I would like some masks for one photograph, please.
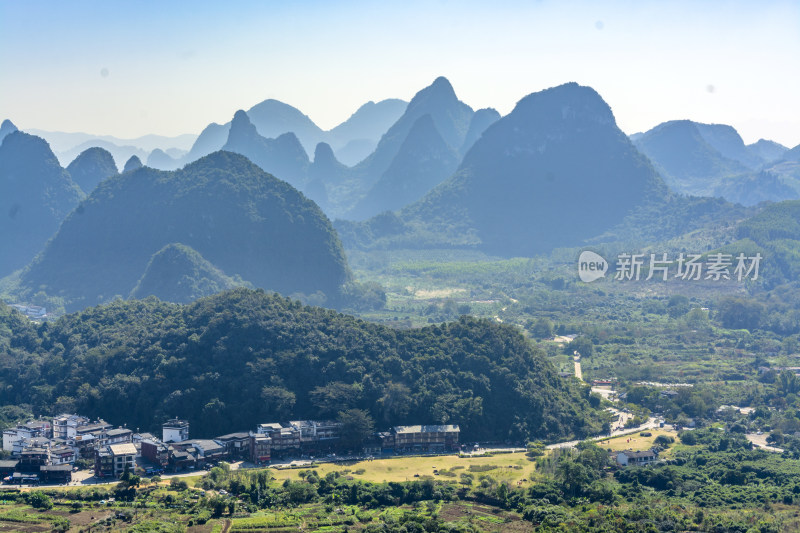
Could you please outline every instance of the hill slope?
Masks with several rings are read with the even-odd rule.
[[[429,114],[442,138],[455,151],[462,145],[468,130],[473,111],[469,106],[458,100],[451,84],[445,77],[439,77],[430,86],[423,89],[415,95],[400,118],[382,137],[375,151],[370,156],[355,167],[354,171],[365,179],[365,183],[371,186],[390,166],[416,121],[424,115]]]
[[[39,258],[26,269],[21,278],[22,291],[43,290],[47,295],[63,297],[68,310],[74,310],[129,294],[139,280],[152,256],[166,245],[179,242],[191,247],[230,276],[237,275],[256,286],[284,293],[324,293],[332,304],[337,303],[342,284],[349,280],[349,272],[339,241],[329,222],[316,205],[286,183],[267,174],[241,155],[218,151],[173,173],[144,167],[105,181],[70,215]]]
[[[153,295],[164,301],[179,303],[189,303],[201,297],[208,296],[241,285],[218,269],[190,247],[177,243],[172,243],[159,250],[150,260],[143,275],[131,293],[130,297],[139,299]]]
[[[348,218],[359,220],[364,219],[384,211],[396,210],[416,201],[452,174],[456,170],[460,157],[444,140],[439,133],[430,115],[426,114],[419,118],[414,124],[389,167],[366,195],[349,214]]]
[[[3,139],[8,135],[19,130],[10,120],[6,119],[0,125],[0,143],[2,143]]]
[[[339,410],[353,407],[368,410],[380,428],[395,424],[450,423],[460,424],[464,439],[523,442],[537,438],[552,440],[584,436],[600,429],[599,414],[588,407],[587,391],[571,380],[562,380],[545,356],[512,327],[466,317],[453,323],[412,330],[397,330],[319,308],[310,307],[261,291],[238,289],[182,306],[158,302],[154,299],[114,303],[72,315],[38,329],[0,303],[0,344],[14,347],[0,354],[0,404],[31,403],[37,412],[55,404],[56,399],[87,415],[152,430],[165,419],[176,415],[189,420],[193,436],[207,437],[254,428],[255,424],[279,420],[333,418]]]
[[[63,169],[45,141],[40,138],[17,131],[5,136],[0,147],[0,236],[0,278],[28,264],[44,246],[46,242],[58,229],[60,223],[84,196],[80,189],[71,179],[68,172]]]
[[[117,174],[118,170],[111,153],[99,147],[94,147],[86,150],[80,154],[68,165],[67,169],[73,181],[86,193],[90,193],[103,180]]]
[[[469,128],[465,137],[464,141],[459,150],[460,157],[463,157],[480,137],[489,126],[501,118],[499,112],[492,108],[478,109],[471,119]]]
[[[664,122],[641,136],[635,141],[636,147],[651,160],[666,182],[674,191],[685,194],[710,195],[720,179],[746,173],[752,170],[739,161],[726,157],[711,145],[702,134],[698,124],[687,120]]]
[[[245,112],[240,110],[236,112],[229,131],[228,139],[223,149],[227,151],[238,153],[243,155],[267,172],[291,184],[295,187],[302,189],[306,183],[309,163],[308,157],[297,137],[292,133],[285,133],[274,139],[264,137],[258,133]]]

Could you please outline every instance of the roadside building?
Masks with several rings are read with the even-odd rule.
[[[412,426],[394,426],[391,431],[394,437],[394,448],[396,452],[432,452],[457,451],[459,447],[459,438],[460,430],[458,425],[416,425]]]
[[[108,429],[102,436],[103,440],[100,444],[118,444],[131,443],[133,433],[130,429],[124,428]]]
[[[140,441],[140,455],[156,468],[165,469],[169,466],[170,455],[169,448],[166,444],[154,438],[153,438]]]
[[[135,447],[131,442],[124,444],[119,444],[102,446],[96,451],[95,464],[95,475],[100,478],[119,477],[124,473],[126,469],[133,472],[135,468],[135,459],[137,452]]]
[[[220,436],[213,439],[218,443],[224,447],[227,458],[234,461],[249,459],[250,453],[250,436],[249,432],[239,432]]]
[[[270,462],[271,458],[271,438],[267,435],[255,433],[251,433],[249,436],[249,450],[250,454],[249,459],[253,464],[265,464]]]
[[[299,444],[302,451],[306,453],[317,453],[329,450],[338,444],[340,438],[341,424],[334,421],[323,421],[305,420],[303,421],[290,421],[289,426],[293,429],[299,432]]]
[[[0,478],[5,478],[12,475],[17,469],[18,460],[0,460]]]
[[[615,457],[617,464],[624,466],[641,466],[654,463],[658,458],[657,453],[652,450],[640,451],[624,450],[626,451],[616,452]]]
[[[60,483],[67,484],[72,481],[72,467],[68,464],[62,464],[60,465],[48,465],[40,467],[39,477],[42,482],[47,483]]]
[[[42,447],[34,447],[32,446],[22,451],[17,468],[18,471],[26,473],[33,473],[38,474],[41,466],[45,466],[49,464],[50,460],[49,449]]]
[[[62,444],[58,444],[50,448],[50,464],[55,465],[70,465],[74,463],[77,457],[76,451],[72,447]]]
[[[15,443],[21,440],[31,440],[37,438],[50,438],[52,434],[52,423],[48,420],[34,420],[17,426],[13,428],[9,428],[3,431],[3,450],[15,453]],[[16,453],[20,452],[18,445]]]
[[[271,437],[271,451],[272,455],[285,455],[293,453],[299,453],[301,448],[301,430],[289,424],[284,425],[279,423],[269,423],[267,424],[260,424],[257,429],[258,433]]]
[[[172,448],[190,453],[195,457],[197,463],[201,465],[205,463],[215,463],[227,458],[225,446],[218,443],[213,440],[207,439],[193,439],[171,444]]]

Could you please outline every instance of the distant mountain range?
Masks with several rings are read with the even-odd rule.
[[[198,136],[191,134],[187,134],[171,137],[152,134],[130,139],[125,139],[107,135],[96,135],[80,132],[70,133],[49,131],[37,129],[26,129],[25,131],[43,138],[47,141],[63,166],[67,165],[82,152],[91,147],[99,147],[103,148],[112,154],[118,167],[122,167],[125,161],[133,155],[137,155],[140,159],[145,160],[150,152],[156,149],[161,149],[166,151],[174,157],[178,157],[187,152]]]
[[[307,155],[297,136],[291,132],[282,134],[276,138],[266,138],[258,133],[257,129],[251,122],[248,114],[241,110],[236,112],[230,127],[227,141],[223,147],[224,150],[241,154],[272,175],[278,176],[295,187],[302,190],[306,184],[308,169],[310,163]]]
[[[800,174],[794,166],[784,164],[783,159],[788,152],[786,147],[772,141],[761,140],[751,145],[745,145],[735,129],[727,125],[698,123],[687,120],[665,122],[649,131],[632,137],[638,149],[648,156],[672,190],[684,194],[722,197],[729,201],[750,205],[765,201],[778,201],[800,197]]]
[[[397,210],[417,200],[453,173],[456,169],[460,160],[457,152],[442,138],[430,114],[425,114],[415,121],[390,165],[368,192],[348,214],[349,218],[363,219],[383,211]]]
[[[315,161],[310,160],[300,138],[292,133],[285,133],[273,138],[265,137],[253,118],[253,111],[238,111],[228,129],[228,136],[223,148],[244,155],[267,171],[289,182],[319,204],[329,216],[362,219],[387,210],[397,209],[417,200],[452,174],[461,159],[459,152],[466,144],[471,145],[499,115],[493,110],[482,110],[477,120],[472,121],[475,114],[469,106],[458,100],[450,83],[444,78],[438,78],[428,87],[418,92],[401,115],[381,138],[372,154],[354,167],[349,167],[340,162],[330,144],[320,142],[314,147]],[[274,101],[269,101],[257,111],[263,118],[267,109],[277,110],[271,114],[284,118],[268,132],[284,130],[289,119],[295,120],[308,139],[313,129],[305,116]],[[363,107],[337,131],[365,132],[366,125],[375,124],[364,119],[366,112],[378,112],[383,104],[390,103],[395,109],[399,106],[395,100]],[[221,127],[212,127],[198,139],[198,144],[221,132]],[[323,158],[318,164],[317,155]]]
[[[649,160],[637,150],[625,134],[617,127],[611,109],[594,90],[571,83],[526,96],[511,113],[491,124],[468,151],[455,174],[418,201],[396,212],[380,214],[364,222],[337,221],[336,226],[346,246],[354,248],[375,249],[465,247],[503,256],[530,256],[559,248],[581,246],[598,240],[640,239],[645,236],[662,239],[681,234],[710,214],[726,217],[732,206],[720,201],[677,197],[669,191]]]
[[[229,124],[207,126],[184,155],[179,149],[133,149],[119,175],[117,154],[96,145],[79,152],[65,171],[44,140],[21,132],[7,119],[0,126],[0,200],[7,203],[0,278],[28,265],[12,285],[20,297],[40,294],[62,299],[69,310],[119,297],[151,293],[180,302],[243,284],[340,303],[351,276],[329,218],[339,217],[336,227],[349,248],[372,249],[467,247],[502,256],[529,256],[560,248],[617,240],[668,239],[700,226],[712,216],[732,222],[745,212],[724,200],[748,205],[800,197],[800,146],[790,149],[766,139],[747,146],[731,126],[679,120],[628,137],[618,129],[610,108],[594,90],[571,83],[528,95],[505,118],[493,109],[474,110],[459,99],[447,78],[439,77],[406,103],[397,99],[365,104],[345,122],[326,133],[295,107],[269,99],[246,111],[238,110]],[[348,167],[336,151],[363,142],[375,148],[357,164]],[[57,134],[58,141],[65,143],[79,134]],[[165,138],[146,136],[147,143],[163,142]]]
[[[134,294],[152,293],[165,284],[155,279],[189,280],[161,297],[200,295],[211,288],[228,286],[228,277],[239,276],[243,282],[288,295],[305,295],[331,306],[342,302],[343,285],[349,282],[350,274],[339,239],[321,210],[286,183],[274,178],[240,155],[219,151],[172,173],[144,167],[104,180],[66,219],[42,252],[21,274],[16,295],[28,300],[37,292],[62,299],[67,310],[74,310]]]
[[[324,142],[330,145],[346,164],[353,165],[368,156],[376,145],[379,138],[404,111],[407,104],[403,100],[391,99],[376,102],[369,102],[360,107],[348,120],[328,131],[321,130],[310,118],[294,107],[273,99],[268,99],[247,110],[246,114],[260,136],[268,139],[279,137],[287,133],[294,134],[307,154],[313,153],[317,144]],[[221,124],[211,123],[201,132],[185,156],[172,161],[161,159],[162,168],[175,168],[222,148],[227,142],[231,123]]]

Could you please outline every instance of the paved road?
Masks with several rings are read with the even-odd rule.
[[[659,427],[659,421],[651,416],[644,424],[634,428],[625,428],[612,431],[610,435],[609,434],[599,435],[585,439],[584,440],[596,441],[628,434]],[[557,443],[545,446],[548,449],[569,448],[575,447],[582,440],[574,440],[565,442]]]

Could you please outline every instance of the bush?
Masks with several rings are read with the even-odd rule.
[[[26,499],[28,504],[35,508],[47,510],[53,508],[53,502],[51,498],[43,492],[39,491],[33,491],[27,495]]]
[[[658,435],[655,440],[654,443],[659,446],[666,447],[674,443],[674,438],[670,436],[666,435]]]
[[[177,478],[171,478],[169,486],[171,490],[182,491],[188,489],[188,485],[186,481],[181,480]]]
[[[686,445],[697,445],[697,438],[694,431],[684,431],[679,434],[679,438],[681,442]]]

